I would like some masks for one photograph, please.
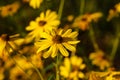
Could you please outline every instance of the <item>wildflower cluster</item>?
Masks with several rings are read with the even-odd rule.
[[[119,21],[120,21],[119,17],[120,9],[120,2],[117,2],[108,9],[103,9],[98,5],[105,2],[99,0],[98,2],[94,1],[78,0],[71,0],[67,2],[64,0],[10,0],[7,2],[1,0],[0,3],[0,43],[0,80],[119,80],[120,78],[119,56],[120,56],[119,52],[120,27],[119,29],[120,24]],[[97,5],[93,5],[94,2]]]

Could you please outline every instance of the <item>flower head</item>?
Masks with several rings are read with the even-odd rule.
[[[84,31],[85,30],[89,29],[89,24],[91,21],[95,21],[95,23],[98,19],[99,18],[102,16],[102,13],[98,12],[90,14],[85,14],[76,18],[73,24],[73,27],[78,27],[82,30]]]
[[[15,67],[11,69],[10,72],[10,80],[28,80],[28,78],[25,72],[23,71],[18,67]]]
[[[9,55],[5,54],[9,51],[10,52],[13,50],[9,48],[11,47],[10,46],[14,48],[14,50],[17,46],[18,45],[23,44],[21,43],[25,40],[23,39],[18,38],[20,39],[14,39],[19,36],[19,34],[13,35],[10,36],[6,34],[2,34],[0,37],[0,45],[1,43],[0,50],[0,57],[3,58],[4,58]]]
[[[96,51],[98,52],[91,53],[89,57],[92,61],[92,64],[97,66],[100,67],[101,70],[105,70],[103,69],[110,67],[110,64],[108,60],[106,59],[104,54],[103,51]]]
[[[64,61],[63,65],[60,66],[60,75],[64,77],[65,78],[72,80],[79,80],[79,78],[84,78],[85,77],[82,71],[85,67],[85,64],[81,63],[83,62],[82,58],[75,56],[73,56],[69,58],[65,58]]]
[[[29,3],[29,5],[35,9],[40,7],[40,4],[44,1],[42,0],[30,0]]]
[[[109,14],[107,20],[108,21],[110,21],[112,18],[117,17],[119,16],[120,10],[120,3],[117,3],[114,7],[114,8],[109,10]]]
[[[14,2],[14,3],[4,6],[0,8],[2,18],[3,17],[5,17],[9,15],[11,16],[15,13],[16,13],[18,9],[20,6],[21,5],[17,2]]]
[[[35,44],[38,48],[37,53],[41,52],[43,53],[43,57],[46,58],[50,56],[51,54],[51,57],[55,57],[58,53],[59,52],[64,56],[69,56],[69,52],[66,50],[72,51],[70,52],[74,52],[76,51],[75,44],[79,43],[78,39],[77,41],[76,38],[78,34],[79,33],[75,31],[73,32],[72,33],[72,29],[68,29],[68,30],[64,32],[63,29],[59,29],[61,30],[55,31],[53,29],[53,31],[46,33],[48,32],[44,33],[43,34],[42,39],[38,40],[40,41],[35,43]]]
[[[29,26],[26,27],[27,32],[28,31],[31,31],[28,35],[26,39],[27,39],[28,42],[34,39],[35,37],[35,40],[38,40],[43,32],[49,30],[51,30],[57,28],[57,27],[60,23],[60,22],[57,17],[57,14],[54,12],[49,11],[51,10],[47,10],[45,14],[43,11],[40,15],[40,17],[37,17],[35,21],[31,21]]]

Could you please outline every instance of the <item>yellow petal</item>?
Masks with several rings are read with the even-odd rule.
[[[41,51],[46,49],[51,46],[51,44],[47,42],[47,43],[40,47],[37,51],[37,53],[41,52]]]
[[[69,56],[69,55],[68,51],[64,48],[62,44],[57,44],[57,46],[59,50],[63,56]]]
[[[3,50],[4,50],[6,45],[6,41],[5,41],[0,38],[0,54],[1,54]]]
[[[54,57],[58,54],[58,49],[55,43],[53,46],[53,51],[51,55],[51,57],[55,58]]]
[[[80,42],[81,41],[69,41],[66,43],[71,44],[76,44]]]
[[[30,24],[30,26],[27,26],[26,29],[27,30],[29,31],[35,29],[37,25],[35,21],[31,21]]]
[[[78,36],[78,32],[72,32],[72,33],[68,35],[68,37],[75,38]]]
[[[63,37],[65,37],[69,35],[72,31],[72,29],[68,29],[62,36]]]
[[[52,52],[53,48],[53,46],[51,46],[49,50],[43,54],[44,59],[45,58],[48,58]]]
[[[76,50],[75,46],[73,46],[67,43],[62,43],[65,47],[66,48],[71,51],[76,51]]]

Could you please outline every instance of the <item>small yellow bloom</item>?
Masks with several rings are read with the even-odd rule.
[[[10,72],[10,80],[30,80],[28,79],[28,75],[26,75],[26,73],[18,67],[15,67],[11,69]]]
[[[35,40],[38,40],[44,31],[51,30],[57,28],[57,27],[60,23],[59,19],[58,21],[58,17],[56,13],[56,12],[53,11],[53,12],[49,10],[47,10],[45,14],[43,11],[40,15],[40,17],[37,17],[35,21],[31,21],[29,26],[26,27],[27,32],[28,31],[31,31],[26,38],[26,42],[31,42],[31,39],[32,41],[35,37]]]
[[[76,18],[73,24],[73,27],[78,27],[82,30],[84,31],[88,29],[89,29],[89,23],[92,21],[96,22],[96,20],[97,22],[99,18],[102,17],[102,13],[101,12],[98,12],[90,14],[85,14]]]
[[[15,56],[14,58],[17,64],[24,70],[29,69],[33,67],[31,63],[30,63],[28,59],[24,58],[22,58],[19,56]]]
[[[9,52],[13,51],[11,48],[11,47],[15,49],[16,48],[20,45],[21,45],[24,40],[25,39],[19,39],[21,38],[17,39],[14,39],[20,35],[18,34],[10,36],[6,34],[2,34],[0,37],[0,45],[1,43],[0,50],[0,57],[3,58],[4,58],[8,56],[7,52],[9,51]]]
[[[30,0],[29,3],[29,5],[35,9],[40,7],[40,4],[44,1],[42,0]]]
[[[42,38],[44,39],[41,39],[37,42],[35,44],[38,48],[37,53],[41,52],[43,53],[43,57],[46,58],[50,56],[54,58],[59,52],[64,56],[69,56],[69,52],[66,50],[72,51],[70,52],[75,52],[76,50],[75,45],[80,42],[77,40],[76,39],[76,38],[78,34],[79,33],[75,31],[73,32],[72,33],[72,29],[68,29],[68,30],[64,32],[63,29],[59,29],[61,30],[56,31],[58,30],[54,31],[54,30],[50,32],[47,32],[43,33],[43,34]]]
[[[102,51],[96,51],[98,52],[91,53],[89,57],[89,59],[93,60],[92,61],[92,64],[97,66],[100,67],[101,70],[105,70],[103,69],[110,67],[110,64],[108,60],[106,59],[105,58],[104,52]]]
[[[110,21],[112,18],[117,17],[119,16],[120,10],[120,3],[117,3],[114,7],[114,8],[109,10],[109,14],[107,20],[108,21]]]
[[[65,58],[64,61],[63,65],[60,66],[60,75],[69,80],[79,80],[80,77],[81,79],[85,77],[84,73],[82,71],[86,66],[87,65],[83,64],[83,62],[82,58],[76,56],[72,56],[69,58]]]
[[[31,57],[30,61],[38,68],[42,69],[43,67],[43,62],[41,58],[41,54],[33,54],[35,55],[31,55]]]
[[[5,6],[4,6],[0,8],[2,18],[3,17],[5,17],[9,15],[11,16],[15,13],[16,13],[20,6],[20,3],[16,2],[13,3]]]

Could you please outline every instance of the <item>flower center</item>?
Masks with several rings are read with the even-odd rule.
[[[5,63],[0,57],[0,67],[3,67]]]
[[[12,10],[11,6],[8,10],[8,11],[12,11]]]
[[[17,80],[21,80],[23,77],[23,75],[21,74],[17,75],[16,78]]]
[[[6,34],[2,34],[1,37],[4,41],[9,41],[10,40],[9,35]]]
[[[87,18],[85,17],[81,19],[83,21],[87,21]]]
[[[57,43],[62,43],[63,42],[63,38],[59,35],[56,35],[53,39],[54,42]]]
[[[38,25],[39,23],[39,26],[43,26],[48,22],[44,21],[39,21]]]

